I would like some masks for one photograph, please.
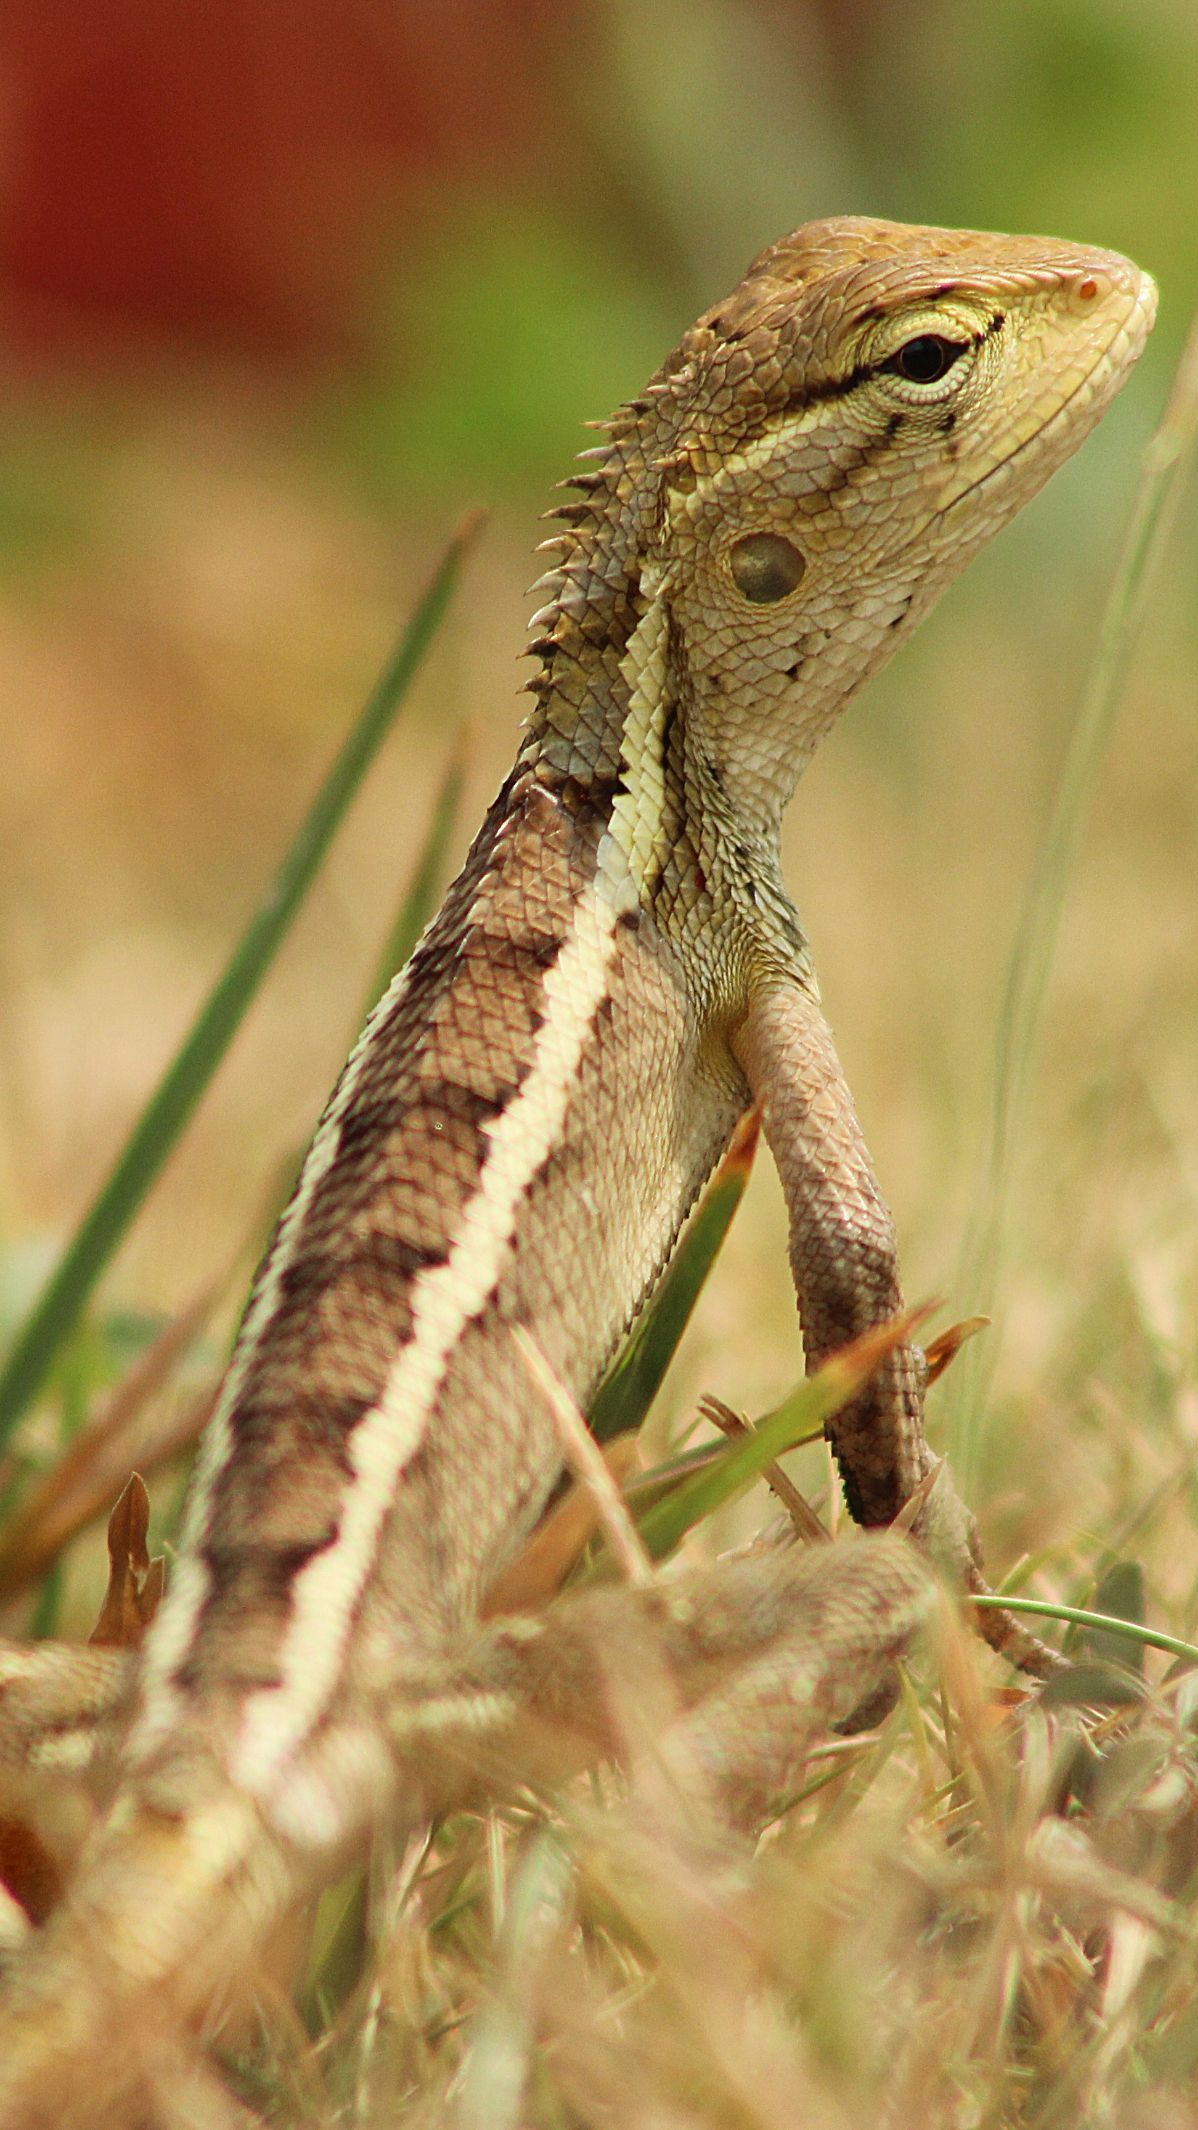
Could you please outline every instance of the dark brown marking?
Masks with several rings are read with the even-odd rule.
[[[859,364],[850,372],[839,377],[829,377],[798,389],[787,397],[779,411],[784,416],[802,413],[812,406],[845,397],[878,374],[878,366],[874,364]]]
[[[476,1127],[492,1121],[507,1105],[510,1095],[496,1096],[481,1092],[476,1088],[446,1075],[436,1089],[436,1107],[444,1112],[446,1116]],[[527,1074],[531,1060],[513,1060],[517,1077],[515,1085]]]
[[[280,1294],[288,1303],[310,1303],[333,1282],[356,1276],[367,1286],[388,1287],[405,1283],[445,1259],[443,1250],[416,1242],[409,1237],[373,1227],[360,1235],[340,1239],[328,1253],[306,1252],[289,1265],[280,1284]]]
[[[339,1527],[339,1517],[330,1518],[326,1532],[318,1540],[265,1546],[260,1543],[255,1546],[252,1568],[254,1579],[264,1597],[287,1597],[294,1581],[310,1561],[335,1541]],[[216,1576],[232,1571],[245,1572],[244,1548],[239,1545],[227,1546],[214,1537],[205,1548],[205,1557]]]
[[[667,705],[662,727],[660,756],[664,763],[669,756],[679,719],[679,705],[676,698],[671,698]]]

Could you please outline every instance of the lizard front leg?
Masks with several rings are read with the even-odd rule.
[[[764,1130],[780,1174],[788,1210],[790,1263],[799,1303],[807,1367],[814,1371],[832,1352],[904,1308],[893,1221],[882,1196],[828,1025],[812,992],[798,982],[773,984],[755,993],[733,1046],[762,1112]],[[888,1525],[927,1477],[934,1463],[922,1426],[924,1367],[919,1349],[905,1342],[888,1357],[864,1390],[828,1424],[850,1511],[865,1526]]]
[[[790,1264],[799,1302],[807,1367],[813,1371],[832,1351],[904,1309],[893,1220],[884,1201],[830,1031],[813,991],[798,981],[778,980],[756,990],[732,1045],[762,1111],[764,1131],[778,1167],[788,1208]],[[849,1507],[856,1520],[870,1527],[890,1523],[921,1487],[926,1490],[912,1524],[913,1534],[953,1578],[978,1595],[986,1591],[974,1521],[927,1443],[923,1425],[924,1366],[921,1351],[908,1341],[892,1351],[863,1390],[827,1426]],[[1061,1667],[1061,1659],[1005,1613],[987,1610],[979,1616],[984,1637],[1018,1666],[1043,1676]]]

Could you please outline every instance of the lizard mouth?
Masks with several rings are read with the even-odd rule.
[[[1110,331],[1090,363],[1044,423],[1020,440],[1011,450],[954,493],[936,509],[935,518],[946,518],[970,497],[1016,463],[1031,447],[1041,446],[1056,435],[1074,403],[1090,391],[1098,374],[1105,368],[1107,389],[1094,392],[1090,425],[1096,422],[1143,350],[1156,310],[1156,286],[1149,276],[1141,275],[1131,305],[1113,322]],[[1121,334],[1128,337],[1130,344],[1123,362],[1109,363],[1110,351]],[[1045,472],[1044,479],[1056,468],[1050,463]]]

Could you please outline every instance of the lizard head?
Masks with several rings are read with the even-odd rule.
[[[810,223],[762,253],[730,296],[700,317],[640,397],[615,417],[595,470],[578,479],[589,500],[562,511],[580,527],[553,578],[555,649],[574,630],[623,640],[656,605],[669,611],[669,686],[682,708],[689,738],[745,821],[771,836],[799,771],[845,702],[921,617],[977,549],[1027,501],[1091,431],[1139,356],[1155,315],[1154,283],[1121,255],[1052,240],[911,227],[857,217]]]
[[[915,228],[859,218],[812,223],[761,254],[737,289],[694,326],[659,376],[681,419],[667,454],[657,561],[682,641],[699,717],[724,772],[744,784],[756,810],[779,811],[810,752],[851,693],[883,660],[975,552],[1060,466],[1097,422],[1141,352],[1156,309],[1154,283],[1121,255],[1047,240]]]

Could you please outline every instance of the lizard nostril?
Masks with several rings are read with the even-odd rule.
[[[1114,272],[1090,269],[1085,272],[1068,277],[1066,288],[1066,298],[1071,308],[1078,312],[1089,311],[1097,307],[1101,299],[1110,299],[1123,284],[1122,277]]]

